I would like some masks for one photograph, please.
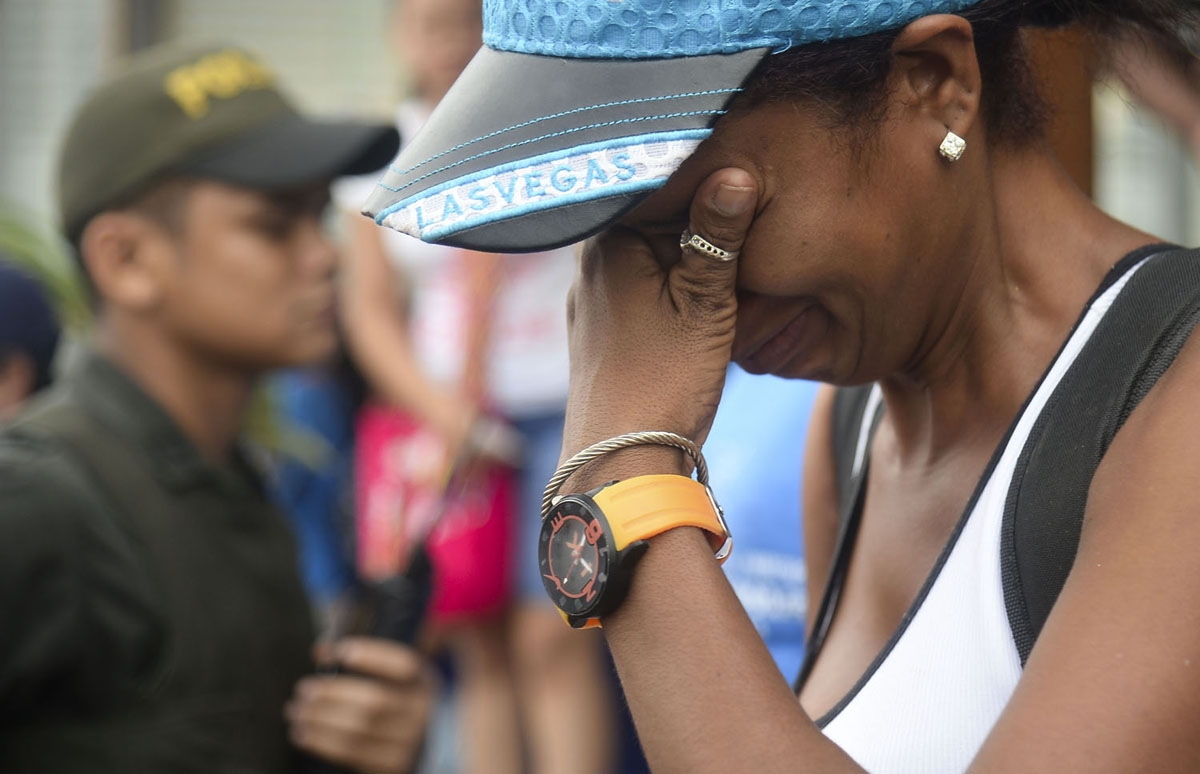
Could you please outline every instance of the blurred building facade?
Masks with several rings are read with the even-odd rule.
[[[389,52],[386,21],[395,0],[181,0],[0,0],[0,197],[11,200],[46,220],[54,219],[54,156],[72,109],[122,54],[162,41],[229,42],[255,50],[274,68],[286,90],[302,108],[328,116],[351,115],[391,119],[392,108],[404,86],[403,75]]]
[[[70,110],[121,53],[163,40],[230,41],[258,51],[277,71],[281,80],[302,107],[324,114],[369,116],[387,119],[404,86],[404,75],[388,52],[387,19],[393,0],[47,0],[0,0],[0,194],[49,220],[53,211],[53,156]],[[1200,244],[1200,176],[1185,147],[1155,116],[1138,108],[1118,86],[1099,84],[1094,97],[1094,193],[1098,202],[1112,213],[1166,239],[1189,244]]]
[[[1190,156],[1186,144],[1154,114],[1134,104],[1129,94],[1117,83],[1107,82],[1096,85],[1093,101],[1095,136],[1095,200],[1107,211],[1119,218],[1170,241],[1190,246],[1200,245],[1200,179],[1196,159]]]

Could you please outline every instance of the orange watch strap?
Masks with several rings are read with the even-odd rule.
[[[674,528],[684,526],[698,527],[706,531],[716,553],[725,543],[728,536],[706,486],[684,475],[639,475],[602,488],[593,498],[603,513],[612,533],[616,550],[622,550],[634,541],[648,538]]]

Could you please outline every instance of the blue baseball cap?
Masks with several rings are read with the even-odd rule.
[[[898,28],[923,15],[962,11],[978,0],[485,0],[483,46],[427,121],[378,182],[363,211],[381,224],[427,241],[485,251],[516,252],[546,249],[572,243],[599,231],[660,186],[701,143],[763,57],[788,48]]]
[[[56,315],[38,281],[0,254],[0,364],[12,353],[19,352],[29,357],[35,368],[35,392],[51,382],[52,364],[60,338],[60,326]]]

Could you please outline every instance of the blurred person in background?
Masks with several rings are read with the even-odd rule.
[[[518,550],[497,569],[494,562],[468,563],[474,588],[498,588],[495,572],[508,572],[516,587],[512,614],[459,620],[450,637],[459,673],[458,703],[465,744],[464,771],[607,772],[614,763],[613,703],[600,638],[570,632],[546,600],[534,553],[541,493],[558,460],[567,387],[566,295],[574,272],[569,250],[520,255],[484,254],[433,246],[381,229],[358,213],[376,181],[375,177],[342,185],[336,197],[348,212],[349,247],[343,286],[345,323],[351,350],[379,401],[392,408],[398,434],[420,432],[427,440],[408,444],[406,459],[423,458],[461,466],[518,465],[512,530]],[[400,106],[397,117],[402,135],[417,130],[481,45],[481,3],[477,0],[401,0],[394,7],[394,47],[413,80],[413,96]],[[364,534],[364,507],[367,530],[381,529],[379,519],[409,519],[408,528],[420,533],[418,509],[394,506],[404,497],[378,497],[360,496],[360,561],[376,540]],[[379,459],[398,455],[360,450],[361,469],[380,469]],[[360,446],[378,449],[389,448],[360,423]],[[514,539],[488,541],[492,558]],[[392,472],[412,472],[392,462]],[[434,448],[440,455],[413,451]],[[385,560],[400,552],[389,548]]]
[[[31,276],[0,254],[0,426],[15,417],[30,397],[50,385],[52,378],[52,367],[60,336],[59,322],[41,285]]]
[[[1193,50],[1188,52],[1169,50],[1151,37],[1132,32],[1128,32],[1115,38],[1109,45],[1110,66],[1114,73],[1138,101],[1159,115],[1186,144],[1188,151],[1195,159],[1200,160],[1200,59],[1195,52],[1200,40],[1192,40]]]
[[[334,350],[334,250],[319,226],[332,177],[380,167],[397,147],[392,128],[315,122],[299,115],[277,89],[269,69],[237,49],[166,49],[143,53],[95,90],[76,113],[59,158],[59,212],[95,299],[94,339],[70,372],[0,435],[0,731],[0,770],[7,772],[287,772],[305,752],[357,771],[400,771],[413,764],[431,699],[421,660],[411,649],[362,637],[339,642],[332,656],[342,673],[312,676],[313,627],[286,523],[268,503],[239,443],[254,384],[267,370],[319,361]]]
[[[315,612],[320,634],[336,635],[357,586],[353,557],[355,417],[363,399],[364,384],[340,343],[333,355],[319,363],[280,371],[267,380],[267,403],[276,447],[269,459],[268,491],[272,500],[290,521],[297,540],[301,575]]]
[[[733,588],[784,677],[791,681],[799,672],[805,645],[806,610],[823,579],[818,578],[815,591],[810,587],[805,569],[803,535],[796,515],[802,520],[802,474],[804,443],[819,383],[752,374],[731,364],[704,452],[710,468],[710,485],[721,494],[721,503],[730,532],[736,536],[736,550],[722,566]]]

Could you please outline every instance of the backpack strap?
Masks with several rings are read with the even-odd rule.
[[[798,693],[809,675],[831,625],[846,577],[864,506],[868,463],[866,451],[882,413],[879,409],[882,404],[874,383],[855,387],[838,389],[835,395],[833,409],[833,463],[840,515],[839,528],[829,574],[817,613],[805,647],[803,663],[793,685],[793,691]]]
[[[833,455],[836,490],[842,522],[850,518],[846,505],[854,499],[856,478],[856,463],[859,451],[863,423],[874,385],[866,385],[838,389],[835,394],[833,408]]]
[[[1003,515],[1001,545],[1002,583],[1010,627],[1023,666],[1074,564],[1092,478],[1113,439],[1134,409],[1172,363],[1200,319],[1200,250],[1174,249],[1149,258],[1128,281],[1048,401],[1018,459]]]

